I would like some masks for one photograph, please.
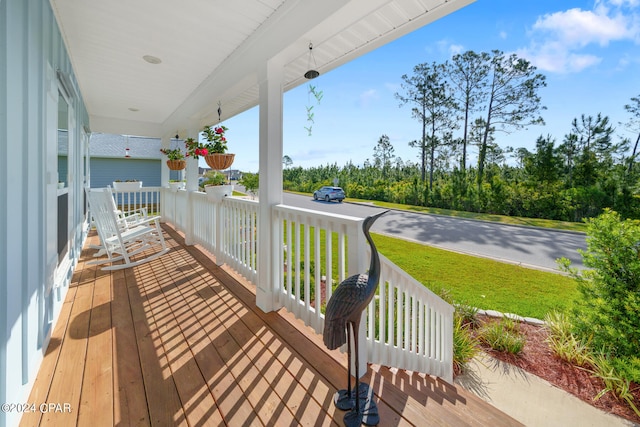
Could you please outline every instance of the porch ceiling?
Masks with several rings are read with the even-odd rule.
[[[291,0],[135,0],[51,0],[90,118],[93,131],[154,136],[170,135],[189,126],[198,128],[217,121],[218,101],[222,104],[223,119],[240,113],[258,104],[258,74],[270,58],[284,66],[284,91],[306,82],[303,76],[308,64],[308,45],[312,41],[317,70],[324,73],[468,4],[475,0],[333,0],[313,1]],[[161,64],[151,64],[142,59],[146,54],[161,59]]]

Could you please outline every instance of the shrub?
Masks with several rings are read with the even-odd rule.
[[[555,311],[548,314],[545,318],[545,328],[548,333],[546,340],[553,352],[561,359],[581,367],[589,366],[593,366],[594,360],[589,346],[589,342],[582,342],[572,331],[573,326],[568,317],[563,313]]]
[[[464,303],[454,303],[455,313],[456,316],[461,319],[463,325],[466,325],[471,327],[475,327],[479,324],[477,316],[478,308],[472,306]]]
[[[224,174],[218,171],[210,170],[204,174],[204,181],[202,182],[202,186],[211,185],[222,185],[226,183],[226,178]]]
[[[248,192],[254,193],[258,190],[259,186],[259,176],[256,172],[256,174],[245,172],[239,182],[239,184],[243,185]]]
[[[468,326],[465,325],[460,317],[454,317],[453,342],[453,364],[454,372],[457,374],[463,371],[468,362],[472,360],[476,356],[479,351],[479,343],[470,330]]]
[[[604,387],[594,399],[595,401],[610,391],[618,399],[624,400],[634,412],[640,416],[640,412],[634,403],[634,396],[632,392],[632,381],[636,382],[640,381],[640,358],[634,357],[628,358],[612,357],[604,353],[593,353],[589,342],[581,342],[572,331],[573,327],[568,317],[562,313],[555,312],[549,314],[545,319],[548,334],[547,341],[556,355],[568,362],[585,368],[595,377],[603,381]]]
[[[640,417],[640,412],[634,403],[634,396],[631,391],[629,380],[624,378],[616,367],[613,361],[602,355],[595,356],[595,364],[593,372],[594,376],[601,379],[604,383],[605,387],[594,399],[595,401],[608,392],[613,393],[617,398],[625,400],[634,412]]]
[[[574,307],[571,319],[578,337],[584,342],[592,339],[592,348],[601,349],[615,357],[630,358],[640,353],[640,222],[636,220],[622,220],[617,213],[607,210],[602,215],[587,221],[587,251],[581,251],[585,266],[592,269],[580,272],[570,267],[570,262],[565,259],[560,261],[561,267],[577,280],[580,297]]]
[[[480,329],[479,336],[479,340],[490,347],[494,350],[508,353],[516,355],[522,351],[526,342],[526,339],[519,329],[519,323],[509,318],[504,318],[499,321],[488,322]]]

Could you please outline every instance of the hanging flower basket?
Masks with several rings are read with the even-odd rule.
[[[168,166],[170,170],[181,170],[185,169],[186,165],[186,161],[184,160],[167,160],[167,166]]]
[[[234,160],[235,154],[212,153],[205,156],[205,160],[208,165],[214,170],[222,171],[228,169],[232,165]]]

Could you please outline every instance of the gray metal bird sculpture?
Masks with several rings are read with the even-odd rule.
[[[367,385],[359,383],[358,342],[358,332],[362,313],[372,299],[378,286],[380,274],[380,261],[378,253],[369,231],[374,222],[388,211],[384,211],[378,214],[365,218],[362,225],[363,231],[371,249],[371,258],[368,273],[354,275],[349,277],[340,283],[332,295],[326,307],[323,339],[326,346],[330,349],[335,349],[346,343],[348,344],[348,388],[337,393],[335,400],[336,407],[343,410],[352,409],[344,416],[345,426],[359,425],[363,422],[368,425],[377,425],[379,419],[375,403],[370,399],[361,404],[360,399],[369,395]],[[355,393],[352,392],[351,383],[351,335],[349,331],[349,326],[353,330],[356,374],[355,379]]]

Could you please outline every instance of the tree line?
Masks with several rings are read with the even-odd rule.
[[[640,201],[637,194],[640,172],[635,162],[640,141],[640,95],[632,98],[623,107],[629,115],[624,127],[635,135],[635,139],[615,137],[615,128],[608,116],[599,113],[595,116],[583,114],[572,119],[569,132],[559,140],[550,135],[540,135],[535,142],[535,149],[501,147],[495,142],[497,132],[509,132],[544,123],[541,113],[545,108],[537,91],[546,85],[545,77],[525,59],[495,50],[490,53],[467,52],[453,56],[450,61],[417,64],[412,75],[403,75],[401,89],[396,95],[401,107],[410,105],[412,116],[421,124],[421,135],[408,144],[418,150],[418,162],[404,161],[394,154],[394,148],[387,135],[381,135],[373,149],[372,158],[357,166],[350,162],[341,167],[336,164],[304,169],[292,166],[292,161],[287,155],[284,173],[284,187],[288,190],[312,192],[320,185],[331,185],[336,178],[349,197],[459,210],[571,221],[596,216],[608,207],[628,218],[640,218]],[[477,161],[471,165],[469,153],[471,147],[477,148]]]

